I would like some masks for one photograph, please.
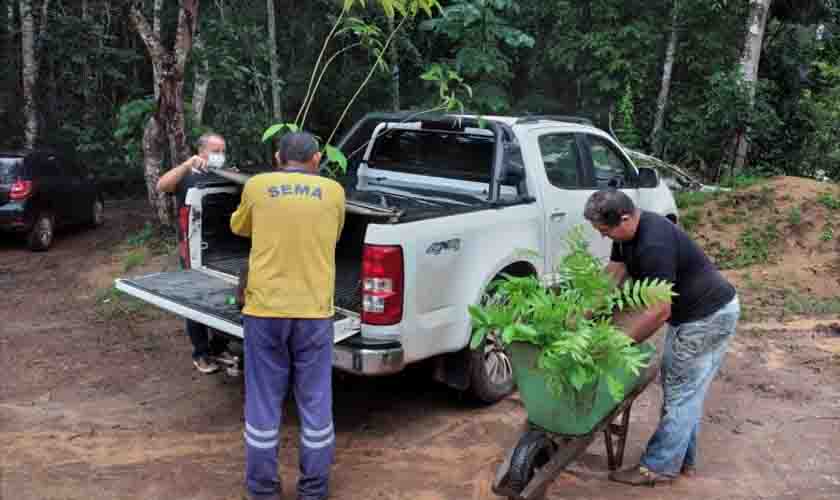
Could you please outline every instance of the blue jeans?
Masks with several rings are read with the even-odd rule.
[[[697,458],[697,437],[702,416],[704,400],[708,389],[723,362],[730,340],[735,332],[740,313],[740,306],[737,295],[732,301],[714,313],[700,320],[669,327],[666,336],[661,371],[661,380],[663,388],[663,404],[659,426],[649,442],[640,464],[656,473],[674,477],[679,475],[683,465],[695,466]]]

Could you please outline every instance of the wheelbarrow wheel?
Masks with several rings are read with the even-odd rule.
[[[517,493],[521,493],[534,476],[536,471],[548,463],[557,450],[557,446],[543,431],[530,430],[521,437],[512,455],[508,476],[508,486]]]

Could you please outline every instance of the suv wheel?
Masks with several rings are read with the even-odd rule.
[[[38,214],[32,228],[29,233],[27,239],[28,247],[34,251],[45,251],[49,249],[53,241],[55,227],[54,218],[51,214],[44,212]]]
[[[92,227],[98,227],[104,224],[104,203],[101,198],[97,197],[94,201],[92,206],[90,218],[89,222]]]

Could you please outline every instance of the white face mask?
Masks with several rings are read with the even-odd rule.
[[[224,165],[225,161],[225,157],[224,153],[210,153],[208,156],[208,166],[211,168],[220,168]]]

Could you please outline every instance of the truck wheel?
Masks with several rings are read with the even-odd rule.
[[[531,430],[524,434],[520,439],[512,455],[508,477],[508,486],[517,493],[521,493],[533,478],[537,470],[546,465],[557,451],[557,445],[541,431]]]
[[[503,399],[512,393],[515,388],[511,363],[497,332],[490,332],[479,347],[470,351],[470,390],[475,397],[484,403],[491,404]]]
[[[49,249],[53,241],[55,227],[54,218],[50,213],[42,212],[37,215],[32,228],[27,237],[27,246],[33,251],[45,251]]]

